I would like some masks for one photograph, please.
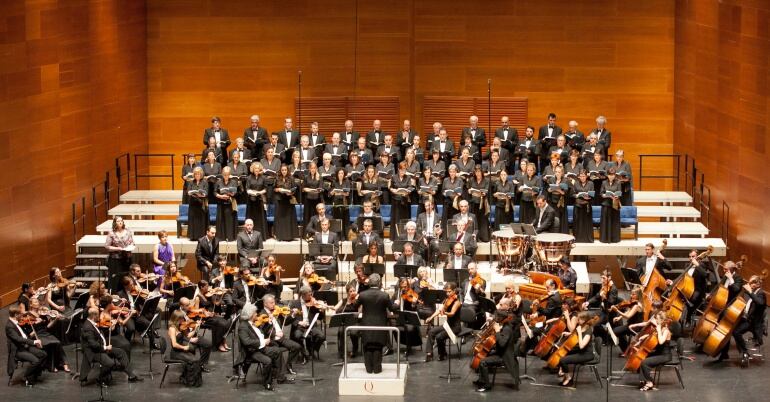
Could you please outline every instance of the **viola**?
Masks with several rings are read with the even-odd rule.
[[[417,292],[410,288],[406,288],[408,289],[402,289],[401,295],[401,299],[410,303],[415,303],[419,300],[419,296]]]
[[[634,300],[629,300],[627,301],[623,301],[617,304],[610,307],[610,312],[614,311],[619,312],[626,309],[632,307],[638,302]]]
[[[470,282],[471,286],[484,286],[484,282],[483,278],[479,275],[475,275],[471,280]]]
[[[18,325],[21,326],[32,326],[38,323],[38,318],[34,314],[30,312],[25,312],[18,321]]]
[[[190,332],[196,330],[200,324],[200,322],[198,321],[191,320],[189,321],[183,321],[179,324],[180,328],[180,330],[186,332]]]
[[[559,346],[549,357],[547,363],[550,368],[556,368],[559,364],[560,360],[570,352],[573,348],[579,344],[577,327]],[[600,316],[593,316],[584,326],[589,327],[593,326],[600,321]]]
[[[109,317],[101,317],[97,325],[100,328],[110,328],[114,325],[116,324],[116,320]]]
[[[556,343],[567,328],[566,320],[562,317],[552,325],[544,337],[542,337],[534,349],[534,353],[541,358],[545,358],[551,351],[554,347]]]
[[[319,276],[317,273],[314,273],[307,277],[308,284],[317,284],[322,285],[330,282],[327,278]]]
[[[192,319],[199,318],[207,318],[211,316],[211,312],[210,314],[205,308],[190,308],[188,312],[187,313],[188,317]]]

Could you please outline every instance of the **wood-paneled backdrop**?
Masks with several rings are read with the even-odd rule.
[[[675,125],[674,147],[677,152],[690,152],[696,159],[696,165],[705,175],[706,185],[711,188],[713,217],[718,229],[722,223],[722,201],[726,202],[730,207],[728,247],[730,257],[736,258],[745,253],[750,259],[748,270],[755,273],[770,266],[770,216],[767,212],[767,205],[770,198],[770,177],[766,171],[770,154],[770,34],[770,3],[763,1],[714,0],[692,1],[679,0],[676,6],[676,54]],[[717,234],[724,235],[720,229]]]
[[[15,291],[1,300],[2,304],[16,297],[16,290],[22,281],[46,276],[50,266],[61,266],[72,261],[74,252],[70,209],[73,199],[88,195],[89,204],[91,187],[104,179],[104,173],[114,165],[114,157],[123,152],[147,152],[146,59],[146,13],[144,1],[99,0],[61,1],[51,0],[5,0],[0,3],[0,99],[0,200],[0,253],[4,260],[0,276],[0,295]],[[88,226],[95,225],[89,215]]]
[[[487,97],[487,79],[492,79],[493,97],[528,97],[529,123],[537,127],[545,123],[548,112],[557,113],[560,126],[575,118],[583,131],[589,132],[598,114],[607,116],[615,144],[624,144],[628,159],[637,166],[637,153],[671,153],[673,137],[674,4],[668,0],[631,1],[617,0],[526,0],[522,1],[412,0],[368,1],[342,0],[308,0],[257,2],[250,0],[148,0],[148,72],[150,149],[159,152],[198,152],[203,148],[202,134],[212,115],[220,115],[231,134],[241,135],[251,114],[259,114],[268,130],[280,129],[283,117],[294,112],[298,70],[302,71],[302,97],[391,96],[399,97],[400,119],[410,119],[413,127],[423,132],[423,99],[428,96]],[[322,134],[341,129],[343,121],[321,125]],[[659,162],[650,173],[670,173],[670,164]],[[371,128],[371,121],[356,122],[359,132]],[[303,132],[311,121],[303,117]],[[460,118],[466,121],[472,110]]]

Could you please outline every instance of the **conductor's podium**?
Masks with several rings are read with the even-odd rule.
[[[382,363],[383,372],[376,374],[370,374],[366,372],[364,363],[351,363],[347,365],[347,376],[346,378],[344,370],[340,373],[339,384],[339,395],[356,396],[404,396],[407,372],[407,364],[401,364],[399,368],[400,372],[397,377],[397,365],[394,363]]]

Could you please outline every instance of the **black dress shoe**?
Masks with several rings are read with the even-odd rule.
[[[144,380],[143,378],[138,376],[133,376],[135,377],[130,377],[128,380],[128,382],[133,383],[139,382],[143,382]]]
[[[385,347],[383,355],[386,356],[391,355],[393,352],[393,350],[388,347]]]
[[[274,388],[272,384],[270,383],[268,383],[264,385],[265,389],[269,391],[274,391]]]
[[[429,362],[433,360],[433,358],[432,354],[428,353],[429,354],[426,354],[425,358],[425,362]]]
[[[156,343],[153,343],[151,346],[152,349],[155,350],[160,350],[160,346]]]
[[[300,364],[302,365],[306,365],[308,362],[308,358],[305,356],[303,356]]]
[[[748,367],[749,363],[749,355],[746,353],[742,354],[741,365],[743,367]]]

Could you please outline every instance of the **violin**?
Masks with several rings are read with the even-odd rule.
[[[617,304],[610,307],[610,311],[613,312],[611,311],[621,312],[621,310],[624,310],[632,307],[638,302],[633,300],[629,300],[627,301],[623,301]]]
[[[270,322],[271,322],[271,318],[269,315],[265,314],[260,314],[252,321],[253,325],[257,327],[261,326]]]
[[[192,319],[199,318],[207,318],[213,315],[204,308],[193,308],[191,307],[187,313],[188,317]]]
[[[330,307],[323,302],[319,301],[318,301],[313,297],[307,302],[305,302],[306,307],[314,307],[320,309],[327,309]]]
[[[268,272],[271,274],[278,272],[284,272],[285,270],[282,266],[275,264],[277,265],[268,265],[267,268]]]
[[[227,293],[229,293],[233,290],[225,288],[224,288],[213,288],[204,294],[206,298],[210,298],[214,296],[222,296]]]
[[[39,320],[37,316],[30,312],[25,312],[18,321],[18,325],[21,326],[33,326],[39,322]]]
[[[141,273],[140,272],[138,280],[141,281],[155,281],[161,278],[158,274],[153,273],[149,274]]]
[[[61,289],[64,288],[69,288],[82,287],[86,286],[81,282],[78,282],[73,280],[69,280],[62,277],[59,277],[56,283],[55,282],[55,286]]]
[[[139,288],[136,284],[132,284],[132,285],[131,289],[129,293],[134,297],[138,297],[143,298],[145,299],[149,297],[149,290],[147,289],[143,289]]]
[[[433,288],[427,280],[421,279],[419,282],[419,286],[422,288]]]
[[[484,282],[483,278],[479,275],[475,275],[471,280],[470,282],[471,286],[475,287],[476,286],[484,286]]]
[[[443,307],[445,312],[450,309],[453,304],[458,300],[458,297],[456,293],[453,293],[453,294],[449,296],[445,299],[443,303]]]
[[[112,326],[116,324],[116,320],[109,317],[101,317],[97,325],[100,328],[109,328],[114,327]]]
[[[319,276],[317,273],[314,273],[307,277],[308,284],[317,284],[322,285],[330,282],[327,278]]]
[[[247,286],[267,286],[268,284],[267,280],[265,278],[252,275],[248,274],[250,275],[243,275],[243,279],[246,281]]]
[[[230,266],[227,266],[223,269],[222,274],[225,275],[234,275],[238,273],[238,268]]]
[[[418,302],[419,298],[419,296],[417,292],[410,288],[405,288],[407,289],[402,289],[401,295],[401,299],[410,303],[414,303]]]
[[[172,283],[180,283],[184,284],[191,283],[190,279],[186,276],[185,276],[178,272],[176,272],[171,278]]]
[[[110,311],[110,314],[113,316],[128,317],[132,312],[132,310],[128,307],[119,307]]]
[[[183,321],[179,324],[180,328],[181,331],[186,332],[191,332],[197,330],[201,322],[197,321],[191,320],[189,321]]]
[[[580,340],[578,337],[577,327],[568,337],[566,337],[559,347],[550,355],[547,362],[548,366],[553,369],[559,365],[560,360],[570,352],[573,348],[579,344]],[[593,317],[584,324],[585,327],[591,327],[595,325],[599,322],[601,317],[597,315]]]
[[[50,308],[46,307],[40,307],[37,312],[38,317],[39,316],[46,316],[50,319],[54,320],[58,319],[62,317],[61,313],[59,311],[51,310]]]
[[[275,317],[280,316],[287,316],[291,314],[291,309],[287,306],[276,306],[271,314]]]

